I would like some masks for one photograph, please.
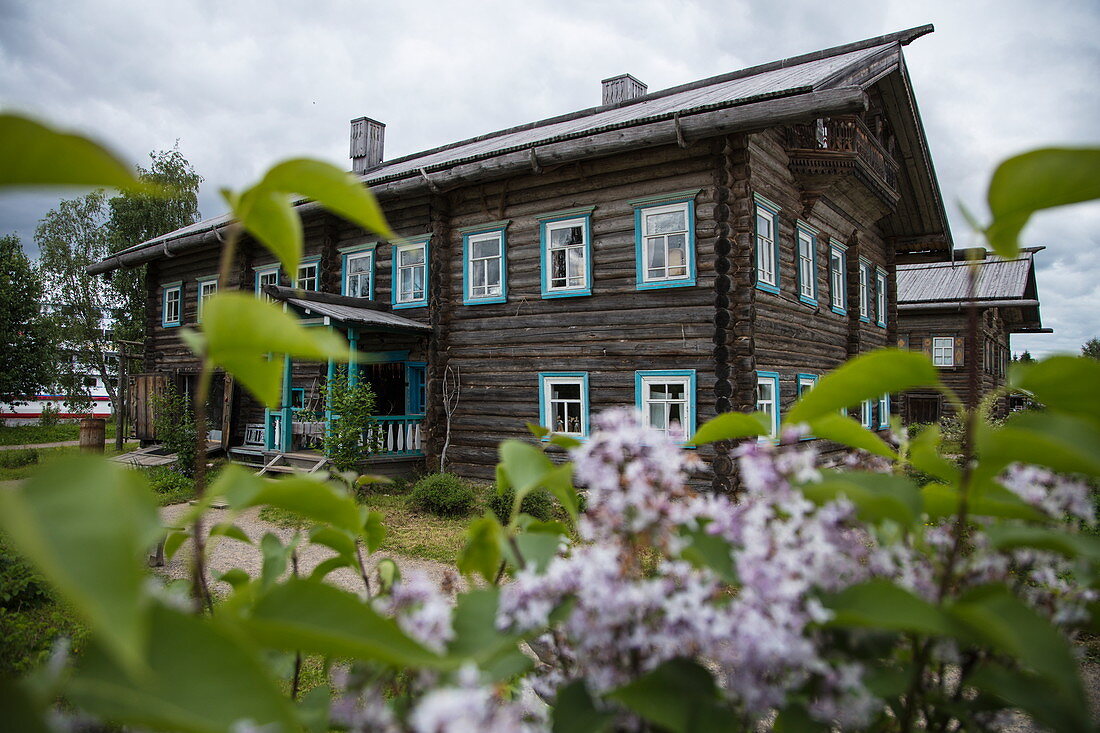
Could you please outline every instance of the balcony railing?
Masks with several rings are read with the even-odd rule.
[[[369,442],[377,447],[372,456],[401,456],[422,454],[422,426],[424,418],[422,415],[382,416],[375,418],[376,423],[368,429]]]
[[[898,192],[898,165],[890,153],[859,118],[850,116],[820,118],[812,124],[788,126],[787,146],[792,158],[810,158],[817,164],[799,161],[801,166],[814,168],[813,172],[827,173],[829,154],[848,159],[853,159],[893,192]]]

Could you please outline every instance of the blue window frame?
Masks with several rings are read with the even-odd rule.
[[[257,295],[261,295],[263,287],[267,285],[278,285],[280,268],[278,264],[271,264],[255,267],[254,288]]]
[[[162,306],[162,327],[173,327],[180,326],[182,322],[182,282],[179,281],[163,285]]]
[[[817,306],[817,259],[818,231],[806,223],[799,221],[796,228],[797,264],[797,274],[798,294],[801,302],[811,305]]]
[[[876,324],[882,328],[886,328],[887,312],[887,279],[886,272],[882,269],[876,266],[875,271],[875,296]]]
[[[844,248],[834,243],[830,247],[829,269],[830,273],[830,303],[832,311],[840,315],[847,315],[847,270],[846,253]]]
[[[342,254],[341,277],[341,294],[346,296],[366,298],[373,300],[375,292],[375,256],[376,242],[337,250]]]
[[[757,371],[757,383],[756,408],[757,412],[763,412],[769,416],[771,429],[768,437],[774,438],[778,437],[781,418],[781,405],[780,378],[778,373],[767,371]]]
[[[592,291],[591,224],[591,213],[596,207],[589,206],[556,212],[535,217],[540,223],[541,293],[543,298],[552,298],[590,295]]]
[[[425,238],[393,244],[391,303],[394,309],[400,309],[426,306],[428,301],[428,276],[429,240]]]
[[[463,238],[463,304],[470,305],[507,302],[507,248],[506,229],[511,220],[504,220],[473,227],[460,228]]]
[[[577,437],[587,437],[589,433],[589,385],[587,372],[539,372],[539,421],[541,425],[556,433]]]
[[[426,362],[406,362],[406,385],[407,389],[406,400],[406,413],[411,414],[424,414],[426,409]]]
[[[859,260],[859,314],[861,322],[870,322],[870,312],[872,305],[872,266],[869,261],[861,257]]]
[[[294,410],[305,410],[305,388],[292,388],[290,391],[290,407]]]
[[[696,370],[644,370],[635,372],[635,393],[636,407],[642,414],[644,425],[664,433],[674,440],[684,442],[694,433],[696,425]]]
[[[756,287],[762,291],[779,294],[780,289],[779,215],[780,207],[756,193],[755,194],[754,238],[755,242],[754,250],[756,281]]]
[[[206,301],[217,292],[219,275],[201,277],[197,279],[196,298],[197,308],[196,313],[198,322],[202,322],[202,316],[203,306]]]
[[[697,189],[641,198],[629,201],[635,212],[636,288],[640,290],[692,286],[696,284],[696,248],[694,200],[700,190]]]
[[[878,425],[879,429],[885,429],[890,427],[890,416],[891,408],[890,393],[885,393],[878,400]]]
[[[797,396],[800,399],[808,392],[814,388],[818,379],[818,375],[801,373],[797,375]],[[805,440],[812,439],[813,435],[805,435],[800,439]]]
[[[861,402],[860,414],[861,418],[860,422],[865,428],[874,429],[874,400],[869,399]]]
[[[295,287],[308,291],[315,291],[319,290],[320,257],[311,257],[303,260],[299,264]]]

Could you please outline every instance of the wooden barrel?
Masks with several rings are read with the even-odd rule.
[[[85,418],[80,421],[79,444],[81,452],[90,452],[103,453],[105,444],[105,428],[106,420],[103,418]]]

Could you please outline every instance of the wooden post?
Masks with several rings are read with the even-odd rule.
[[[128,385],[127,380],[127,357],[125,346],[119,344],[119,358],[120,366],[118,388],[119,408],[115,417],[116,428],[115,447],[117,452],[121,453],[123,448],[127,410]]]

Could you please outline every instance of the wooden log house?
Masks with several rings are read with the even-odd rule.
[[[955,251],[953,261],[904,264],[897,267],[898,297],[898,348],[926,353],[941,372],[941,379],[966,404],[969,399],[968,365],[977,358],[979,379],[977,401],[1004,385],[1011,356],[1011,335],[1015,333],[1051,333],[1052,329],[1042,327],[1033,256],[1044,247],[1023,248],[1018,257],[1008,260],[989,253],[983,249]],[[938,392],[917,390],[904,394],[900,408],[902,419],[908,423],[935,423],[954,411]],[[974,304],[978,310],[979,340],[972,350],[967,349],[969,285],[969,256],[976,258]],[[1010,398],[1005,394],[990,407],[992,417],[1003,417],[1010,408]]]
[[[446,428],[441,384],[448,366],[460,375],[461,397],[451,421],[448,469],[472,478],[492,479],[499,441],[525,435],[525,421],[584,437],[591,415],[615,406],[636,406],[650,425],[682,435],[721,411],[765,409],[778,425],[782,411],[822,375],[848,358],[897,341],[895,267],[907,257],[946,259],[951,251],[951,234],[901,49],[933,28],[924,26],[652,92],[630,74],[604,80],[602,105],[388,161],[383,156],[384,125],[366,117],[351,121],[352,169],[375,193],[400,241],[385,242],[308,203],[300,204],[307,246],[295,289],[265,249],[245,240],[235,263],[233,286],[281,301],[302,318],[340,330],[371,359],[356,370],[379,393],[379,422],[388,443],[372,462],[420,469],[436,467]],[[213,292],[225,218],[219,216],[137,245],[91,267],[94,273],[147,264],[148,315],[145,379],[172,379],[187,389],[200,367],[177,336],[179,326],[198,322],[203,298]],[[327,365],[287,364],[282,409],[269,411],[227,381],[214,397],[221,438],[237,458],[291,451],[317,429],[296,418],[299,408],[316,408]],[[705,482],[727,491],[735,478],[726,445],[699,449],[710,469]],[[886,395],[859,411],[867,426],[884,426],[892,407]]]

